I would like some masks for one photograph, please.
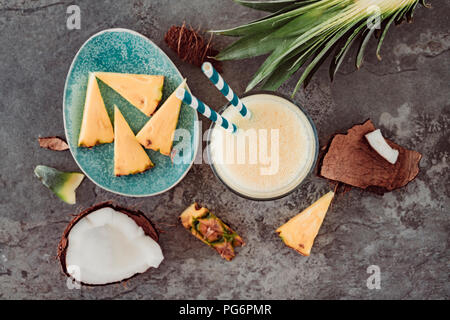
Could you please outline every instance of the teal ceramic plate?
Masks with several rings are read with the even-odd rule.
[[[90,149],[77,147],[77,143],[81,124],[89,72],[99,71],[141,74],[157,74],[165,76],[162,103],[175,90],[182,80],[182,76],[173,63],[161,49],[146,37],[134,31],[123,29],[109,29],[96,34],[86,41],[75,57],[69,70],[65,85],[63,108],[65,131],[69,146],[75,160],[86,176],[103,189],[122,195],[139,197],[156,195],[166,191],[175,186],[186,175],[193,163],[198,147],[199,130],[197,124],[198,117],[195,111],[190,107],[183,105],[181,109],[180,116],[177,128],[182,129],[184,134],[174,142],[174,149],[183,151],[177,154],[185,160],[173,163],[171,158],[151,150],[146,150],[155,166],[150,170],[140,174],[120,177],[114,177],[113,168],[114,143],[95,146]],[[113,124],[113,105],[117,105],[135,134],[142,128],[149,118],[138,110],[105,84],[98,80],[100,90],[110,117]]]

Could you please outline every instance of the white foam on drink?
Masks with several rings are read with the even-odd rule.
[[[233,106],[227,108],[222,115],[238,126],[239,130],[237,134],[230,134],[216,124],[211,134],[211,157],[215,171],[226,184],[236,191],[246,196],[254,198],[272,198],[285,194],[297,186],[306,177],[314,163],[317,148],[314,130],[305,114],[296,106],[289,101],[281,97],[267,94],[257,94],[242,98],[243,102],[252,113],[252,118],[248,120],[243,118]],[[249,153],[255,145],[249,146],[250,136],[249,132],[253,130],[258,133],[262,129],[267,131],[267,143],[268,156],[275,160],[275,156],[271,154],[271,129],[278,130],[278,169],[272,174],[262,174],[262,169],[270,167],[268,163],[262,163],[258,153],[258,163],[252,163]],[[238,139],[243,137],[247,133],[245,149],[237,149]],[[262,141],[257,133],[256,149],[259,153]],[[244,152],[245,163],[238,163],[238,153],[242,157]],[[225,144],[233,140],[234,145]]]

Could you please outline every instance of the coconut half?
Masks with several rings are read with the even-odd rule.
[[[92,207],[78,214],[69,224],[64,232],[58,248],[58,256],[64,273],[68,276],[85,285],[103,285],[120,282],[146,271],[151,267],[157,268],[164,258],[158,242],[158,234],[151,221],[147,219],[143,213],[120,207],[108,202]]]

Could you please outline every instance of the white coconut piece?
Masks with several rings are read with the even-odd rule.
[[[71,275],[79,282],[95,285],[106,284],[125,280],[139,273],[143,273],[151,267],[157,268],[164,258],[159,244],[149,236],[145,234],[142,228],[132,219],[125,214],[108,207],[104,207],[87,215],[76,223],[71,230],[68,237],[68,245],[66,253],[66,265],[68,270],[76,270]]]
[[[394,149],[387,143],[380,130],[378,129],[365,135],[366,138],[371,147],[380,155],[385,159],[392,164],[395,164],[398,158],[399,152],[398,150]]]

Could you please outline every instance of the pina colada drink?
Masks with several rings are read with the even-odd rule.
[[[241,99],[252,115],[250,119],[243,118],[233,106],[227,107],[222,114],[227,119],[236,124],[239,129],[235,134],[226,131],[218,125],[214,125],[210,137],[209,153],[212,166],[217,176],[229,187],[234,191],[246,197],[254,199],[273,199],[285,195],[297,187],[306,177],[314,165],[318,153],[317,135],[313,124],[301,109],[288,100],[279,96],[265,93],[246,96]]]

